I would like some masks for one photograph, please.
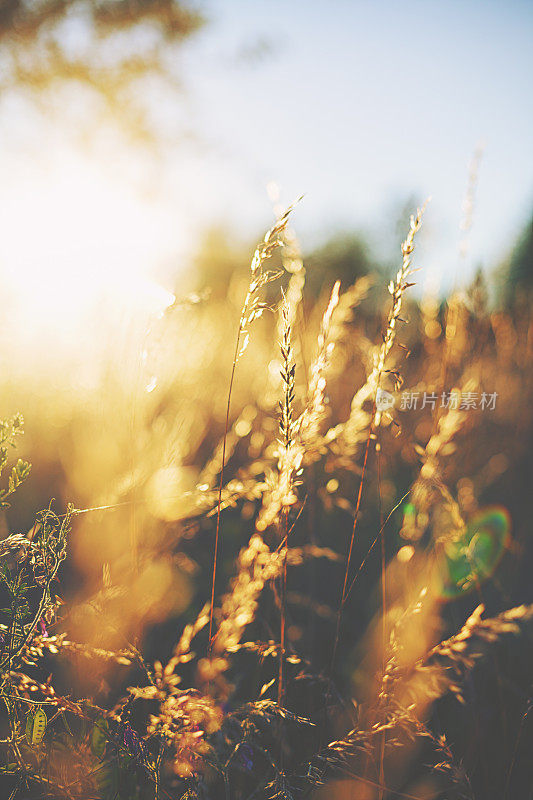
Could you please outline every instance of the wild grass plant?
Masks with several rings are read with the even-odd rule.
[[[519,555],[531,556],[526,512],[531,353],[529,316],[488,307],[480,290],[433,305],[410,294],[423,208],[411,218],[384,315],[363,312],[373,279],[364,276],[351,286],[335,281],[314,303],[306,301],[304,264],[290,221],[290,211],[282,212],[255,251],[248,276],[232,284],[223,309],[236,308],[236,335],[228,357],[226,328],[215,338],[216,300],[184,309],[174,329],[171,309],[161,323],[171,353],[178,328],[185,366],[183,395],[170,368],[136,416],[136,443],[124,458],[105,443],[123,474],[91,496],[92,506],[52,504],[38,515],[26,534],[12,533],[0,541],[1,619],[1,783],[5,798],[193,798],[233,800],[315,798],[525,798],[533,777],[526,755],[530,690],[532,597],[524,587]],[[92,568],[83,600],[67,585],[68,603],[63,600],[60,569],[69,563],[69,548]],[[4,507],[31,478],[29,464],[19,459],[12,468],[0,500]],[[2,424],[0,465],[5,468],[23,422],[17,417]],[[218,373],[210,384],[205,377],[209,365]],[[196,365],[187,348],[197,340]]]

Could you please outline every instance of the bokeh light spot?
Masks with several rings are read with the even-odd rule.
[[[510,536],[510,517],[505,507],[491,506],[479,510],[468,523],[464,535],[455,541],[446,544],[438,565],[438,570],[441,583],[441,596],[446,599],[458,597],[471,590],[493,575],[509,542]]]

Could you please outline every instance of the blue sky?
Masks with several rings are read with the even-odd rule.
[[[533,209],[533,167],[531,81],[533,74],[533,3],[519,1],[419,0],[403,3],[392,0],[271,1],[228,0],[201,4],[210,23],[186,48],[184,78],[191,125],[199,134],[204,146],[197,170],[204,206],[198,216],[211,215],[252,230],[262,226],[270,210],[264,187],[269,180],[277,180],[287,200],[306,193],[294,219],[309,246],[333,229],[368,227],[376,240],[391,234],[398,206],[410,196],[433,198],[427,218],[424,256],[432,273],[448,274],[457,249],[457,234],[470,157],[479,139],[485,142],[471,242],[471,264],[493,264],[501,258]]]

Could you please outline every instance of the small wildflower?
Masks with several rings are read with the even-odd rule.
[[[128,724],[125,724],[123,732],[123,742],[129,753],[136,759],[141,759],[144,754],[144,743],[135,730]]]

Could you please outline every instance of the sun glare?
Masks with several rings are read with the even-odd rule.
[[[3,223],[0,241],[0,274],[8,315],[22,337],[27,337],[34,347],[36,337],[59,338],[63,346],[77,344],[90,320],[98,313],[100,333],[104,333],[105,325],[122,318],[158,314],[174,300],[173,295],[155,281],[159,267],[177,256],[176,227],[170,217],[170,210],[137,194],[113,177],[113,173],[79,154],[71,153],[50,164],[11,166],[12,178],[0,191]]]

